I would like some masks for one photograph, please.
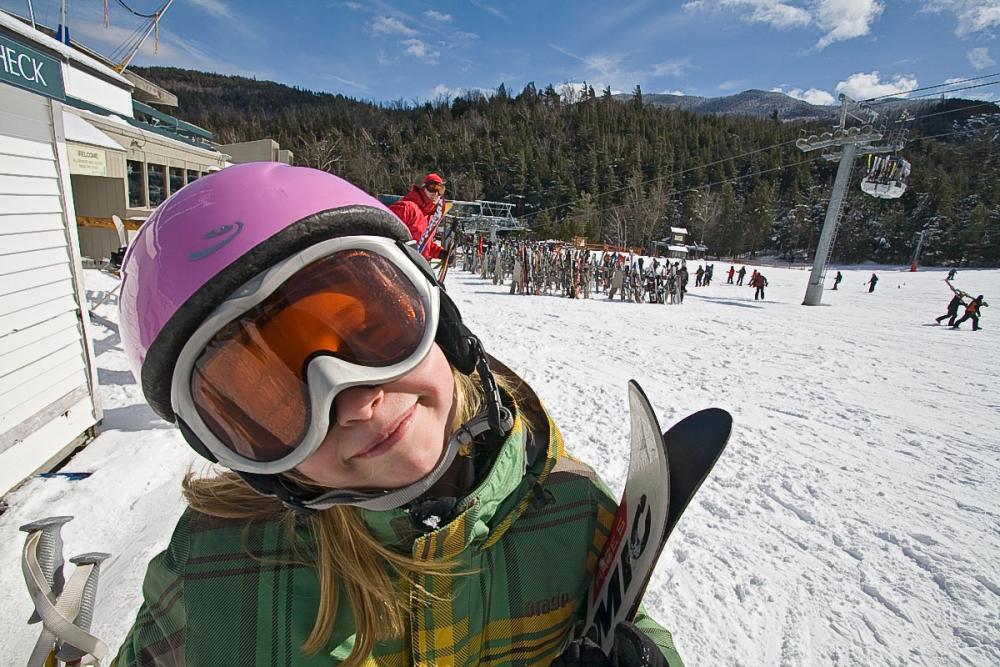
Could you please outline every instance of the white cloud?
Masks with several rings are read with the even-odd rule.
[[[500,10],[493,6],[479,0],[470,0],[470,3],[474,6],[495,16],[507,22],[510,22],[509,18]]]
[[[371,24],[371,30],[374,35],[389,34],[398,34],[406,36],[412,36],[417,34],[416,30],[410,28],[394,17],[382,16],[377,16]]]
[[[652,71],[653,76],[683,76],[691,66],[691,58],[682,58],[654,64]]]
[[[834,104],[835,98],[829,92],[816,88],[811,88],[804,91],[798,88],[793,88],[786,90],[784,86],[772,88],[772,92],[779,92],[799,100],[815,105],[824,105],[826,106]]]
[[[884,10],[884,5],[876,0],[820,0],[815,9],[815,21],[826,33],[817,43],[817,48],[822,49],[835,42],[851,39],[869,34],[872,24],[881,14]]]
[[[660,92],[659,94],[673,95],[680,96],[686,96],[686,93],[684,91],[677,89],[679,90],[665,90]]]
[[[192,4],[201,8],[217,18],[224,19],[233,19],[232,12],[226,4],[220,0],[190,0]]]
[[[741,87],[745,84],[745,80],[728,80],[722,82],[718,85],[718,89],[723,90],[733,90],[737,89]]]
[[[910,75],[894,75],[890,81],[882,81],[879,71],[874,71],[870,73],[857,73],[850,76],[844,81],[839,82],[836,87],[837,92],[845,94],[857,100],[893,95],[904,97],[910,91],[918,87],[917,77]]]
[[[970,50],[967,54],[968,59],[972,66],[977,70],[982,70],[987,68],[996,64],[995,60],[989,56],[988,49],[987,47],[979,47]]]
[[[736,10],[746,21],[765,23],[777,29],[787,29],[808,26],[813,20],[808,10],[790,4],[771,0],[692,0],[683,5],[684,10],[691,12],[710,10],[716,7]]]
[[[714,9],[734,11],[744,22],[763,23],[780,30],[787,30],[803,28],[818,28],[824,33],[815,46],[820,50],[835,42],[851,39],[869,34],[872,24],[884,11],[884,4],[876,0],[798,0],[783,2],[776,0],[691,0],[682,6],[688,12],[710,11]]]
[[[960,37],[964,37],[970,34],[994,28],[1000,27],[1000,0],[926,0],[922,11],[940,13],[953,13],[957,21],[955,34]]]
[[[415,39],[403,40],[402,44],[407,47],[403,52],[410,55],[423,62],[430,64],[438,64],[440,53],[429,47],[423,40]]]
[[[366,91],[372,90],[365,84],[333,75],[331,78],[346,85],[360,89]]]
[[[452,22],[454,18],[450,14],[439,12],[432,9],[429,9],[424,12],[424,16],[434,21],[445,22]]]

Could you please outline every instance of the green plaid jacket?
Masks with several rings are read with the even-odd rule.
[[[415,532],[413,520],[402,510],[363,513],[371,532],[386,544],[412,539],[412,556],[425,560],[456,559],[463,576],[427,578],[421,583],[434,597],[411,591],[409,629],[405,637],[378,643],[367,665],[546,665],[561,653],[585,611],[585,594],[617,504],[593,470],[567,455],[559,431],[536,402],[542,424],[548,423],[546,451],[525,469],[526,432],[521,414],[486,478],[460,505],[456,518],[430,533]],[[169,667],[242,666],[306,667],[336,665],[350,653],[354,639],[353,617],[347,604],[340,605],[334,630],[325,650],[307,657],[300,648],[314,624],[319,590],[314,568],[276,563],[292,556],[288,533],[279,523],[219,520],[189,510],[180,518],[168,548],[151,561],[143,586],[144,602],[114,664]],[[642,613],[636,624],[660,646],[672,667],[682,664],[669,633]]]

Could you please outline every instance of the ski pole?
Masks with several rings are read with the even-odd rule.
[[[92,566],[88,574],[83,589],[79,612],[74,622],[81,630],[89,633],[92,622],[101,563],[108,558],[110,554],[98,552],[91,552],[71,558],[70,562],[78,566]],[[58,659],[68,663],[81,660],[88,652],[63,641],[57,653]]]
[[[25,524],[18,529],[31,535],[36,532],[41,532],[38,545],[37,557],[39,566],[50,591],[47,597],[54,603],[56,599],[62,591],[65,582],[63,571],[64,560],[62,551],[63,545],[61,530],[63,525],[74,518],[71,516],[56,516]],[[30,625],[41,621],[37,608],[28,620]]]

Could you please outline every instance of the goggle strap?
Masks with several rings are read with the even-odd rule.
[[[513,417],[509,410],[503,406],[499,390],[494,377],[489,368],[487,357],[480,341],[475,335],[469,335],[468,340],[476,358],[476,366],[482,382],[487,404],[487,413],[490,427],[496,436],[502,437],[508,433],[513,426]]]

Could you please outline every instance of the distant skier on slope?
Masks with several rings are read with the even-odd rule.
[[[769,284],[762,273],[755,271],[750,282],[750,286],[755,288],[755,300],[762,300],[765,298],[764,293],[764,288]]]
[[[742,287],[745,276],[747,272],[745,266],[742,266],[738,273],[738,279],[736,284]]]
[[[842,273],[838,270],[834,279],[832,290],[837,290],[839,285],[843,281],[843,277]]]
[[[125,263],[119,319],[123,348],[147,401],[199,454],[230,470],[220,475],[184,478],[185,510],[165,551],[151,561],[143,588],[144,602],[118,656],[117,665],[346,664],[581,664],[568,649],[591,584],[594,555],[600,553],[617,503],[591,468],[567,457],[556,426],[526,383],[488,355],[410,244],[410,233],[385,206],[333,174],[273,162],[231,166],[179,191],[152,213],[135,238]],[[679,666],[681,662],[669,633],[640,611],[634,621],[613,626],[616,667]],[[205,251],[221,220],[244,220],[243,233]],[[539,554],[559,554],[558,563]]]
[[[959,306],[964,306],[967,304],[963,300],[964,293],[955,290],[953,297],[948,304],[946,314],[934,319],[939,325],[943,319],[949,319],[948,326],[954,325],[958,312]]]
[[[734,284],[734,280],[735,268],[731,265],[727,273],[727,284]]]
[[[962,323],[968,319],[972,319],[972,330],[976,331],[980,329],[979,324],[979,315],[982,307],[988,307],[982,294],[973,299],[966,305],[965,314],[950,327],[958,329]]]
[[[870,286],[868,292],[871,293],[873,292],[877,283],[879,279],[875,273],[872,274],[868,282],[866,283]]]

